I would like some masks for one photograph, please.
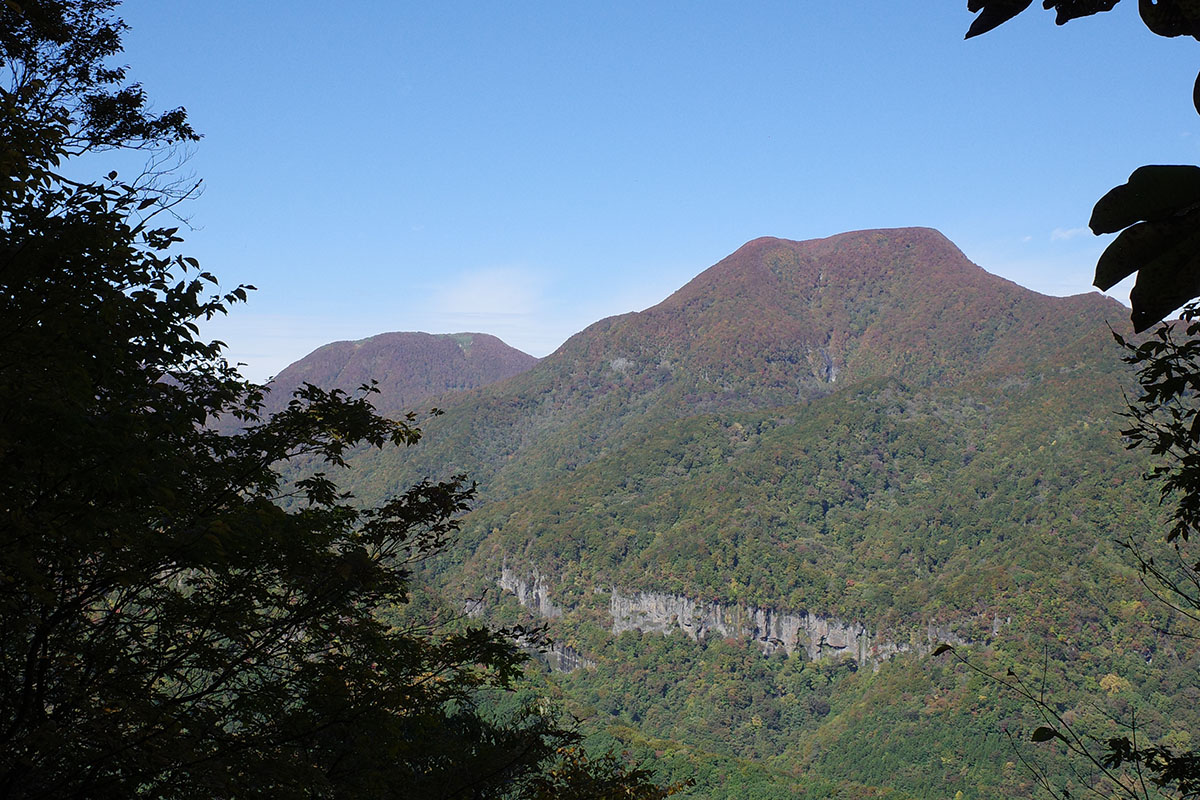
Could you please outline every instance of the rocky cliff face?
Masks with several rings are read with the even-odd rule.
[[[497,584],[504,590],[513,594],[521,605],[528,608],[539,617],[551,619],[563,616],[563,610],[550,601],[546,581],[537,569],[533,569],[527,576],[521,576],[515,571],[504,566]]]
[[[781,649],[789,655],[802,649],[810,660],[848,657],[860,664],[876,666],[902,652],[929,653],[937,643],[968,644],[948,627],[928,624],[923,631],[914,631],[908,641],[891,640],[874,633],[864,624],[803,612],[792,612],[771,608],[697,601],[679,595],[648,592],[625,593],[613,588],[611,595],[612,630],[614,634],[629,630],[667,634],[677,629],[697,640],[713,635],[756,642],[766,655]]]
[[[563,617],[563,609],[549,600],[547,580],[535,569],[525,576],[505,566],[497,582],[501,589],[514,595],[518,602],[537,616],[547,620]],[[594,667],[596,663],[569,645],[553,641],[536,644],[528,640],[518,640],[518,644],[539,655],[552,669],[563,672],[569,672],[577,669]],[[484,614],[483,602],[471,599],[465,607],[465,612],[469,617],[478,618]]]
[[[954,633],[951,626],[929,623],[923,629],[912,631],[907,640],[883,637],[860,622],[849,622],[806,612],[701,601],[675,594],[641,591],[628,591],[613,587],[610,591],[610,612],[614,636],[629,630],[667,635],[678,629],[696,641],[713,635],[755,642],[766,656],[781,649],[789,655],[801,650],[813,661],[834,658],[850,658],[860,665],[876,667],[900,653],[928,654],[939,642],[961,645],[974,643]],[[525,577],[505,565],[498,583],[502,589],[514,595],[518,602],[541,618],[563,617],[564,610],[549,599],[550,581],[535,568]],[[550,663],[557,668],[569,670],[592,664],[587,658],[570,648],[561,647],[551,653]],[[992,628],[993,635],[999,632],[1000,620],[995,617]]]
[[[596,662],[587,658],[570,646],[554,642],[541,654],[553,670],[564,672],[569,672],[579,669],[596,667]]]

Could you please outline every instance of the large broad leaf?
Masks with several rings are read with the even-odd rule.
[[[1022,12],[1032,4],[1032,0],[968,0],[968,10],[979,15],[973,22],[966,35],[967,39],[983,34],[997,27]]]
[[[1052,8],[1056,11],[1056,24],[1062,25],[1073,19],[1109,11],[1116,5],[1119,0],[1057,0],[1045,0],[1043,7],[1048,10]]]
[[[1126,183],[1111,190],[1096,203],[1089,224],[1094,234],[1114,233],[1140,221],[1156,221],[1168,219],[1190,210],[1200,204],[1200,167],[1188,165],[1156,165],[1141,167],[1134,171]]]
[[[1134,308],[1131,317],[1136,331],[1143,331],[1200,293],[1200,166],[1144,166],[1135,171],[1127,183],[1113,189],[1097,202],[1089,225],[1095,234],[1123,231],[1107,248],[1097,264],[1094,285],[1105,291],[1135,271],[1139,274],[1130,298]]]
[[[1024,11],[1032,4],[1032,0],[968,0],[968,10],[979,15],[972,24],[965,38],[971,38],[990,31]],[[1073,19],[1111,10],[1119,0],[1044,0],[1042,8],[1056,10],[1056,23],[1061,25]]]
[[[1152,32],[1160,36],[1171,37],[1187,35],[1200,39],[1200,0],[1139,0],[1139,12],[1144,23]]]
[[[1172,37],[1188,35],[1200,40],[1200,0],[1139,0],[1139,12],[1144,23],[1153,33],[1166,37]],[[971,25],[965,38],[971,38],[990,31],[1024,11],[1032,4],[1032,0],[968,0],[968,11],[980,14]],[[1062,25],[1074,19],[1110,11],[1121,0],[1043,0],[1043,9],[1056,11],[1056,24]]]
[[[1128,228],[1105,250],[1097,264],[1094,285],[1105,292],[1122,280],[1140,269],[1143,263],[1153,259],[1155,255],[1168,247],[1175,237],[1176,227],[1171,221],[1139,223]]]
[[[1110,263],[1122,262],[1122,267],[1113,271],[1131,274],[1136,269],[1138,277],[1130,296],[1133,307],[1131,317],[1135,330],[1140,332],[1155,324],[1200,293],[1200,212],[1194,212],[1179,219],[1157,222],[1143,222],[1128,229],[1103,253],[1096,272],[1109,268]]]

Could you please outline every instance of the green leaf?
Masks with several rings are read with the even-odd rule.
[[[1096,203],[1089,225],[1096,234],[1124,231],[1107,248],[1097,263],[1094,284],[1102,290],[1107,290],[1136,271],[1138,278],[1131,295],[1133,310],[1131,317],[1136,332],[1144,331],[1200,293],[1200,167],[1188,165],[1143,166],[1133,172],[1127,183],[1112,189]]]
[[[1119,0],[1045,0],[1042,7],[1047,10],[1054,8],[1056,12],[1056,24],[1062,25],[1071,20],[1111,10]]]
[[[1193,215],[1184,218],[1135,224],[1120,234],[1103,253],[1097,263],[1094,285],[1103,290],[1107,290],[1126,277],[1161,259],[1173,257],[1181,267],[1189,253],[1187,246],[1193,243],[1196,232],[1200,230],[1200,219]],[[1183,246],[1182,252],[1174,252]]]
[[[1109,245],[1097,263],[1095,285],[1105,290],[1137,271],[1137,281],[1131,295],[1133,310],[1131,317],[1136,331],[1144,331],[1200,293],[1200,209],[1181,217],[1155,222],[1144,222],[1131,226]]]
[[[931,653],[932,656],[937,656],[942,654],[948,651],[953,651],[954,649],[952,645],[946,643],[942,643],[937,646]]]
[[[1161,249],[1145,262],[1138,271],[1138,278],[1130,295],[1133,310],[1131,317],[1136,332],[1145,331],[1196,296],[1200,295],[1200,212],[1196,212],[1181,224],[1174,239],[1164,243]]]
[[[1156,34],[1165,37],[1173,37],[1188,35],[1200,40],[1200,5],[1192,0],[1158,0],[1154,3],[1149,0],[1139,0],[1139,13],[1146,27]]]

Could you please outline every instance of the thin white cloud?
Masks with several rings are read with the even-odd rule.
[[[551,301],[548,277],[545,273],[526,267],[499,266],[471,270],[451,278],[433,292],[428,310],[415,316],[424,330],[435,332],[480,332],[495,335],[512,346],[539,357],[549,354],[580,327],[578,321],[564,318],[565,305]]]
[[[509,267],[496,267],[476,270],[465,273],[437,291],[434,298],[434,306],[441,313],[453,315],[529,315],[538,313],[541,309],[543,296],[542,281],[531,270]]]
[[[1084,226],[1073,228],[1055,228],[1050,235],[1050,241],[1066,241],[1090,233],[1089,227]]]

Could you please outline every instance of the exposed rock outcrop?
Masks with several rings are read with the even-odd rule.
[[[596,662],[584,656],[572,647],[558,643],[553,643],[548,649],[540,654],[548,663],[552,669],[563,672],[570,672],[578,669],[596,667]]]
[[[703,603],[678,595],[649,592],[624,593],[615,587],[611,593],[610,610],[614,635],[629,630],[668,634],[677,629],[697,640],[713,635],[756,641],[765,654],[781,649],[790,655],[802,649],[811,660],[848,657],[859,663],[876,666],[901,652],[928,653],[938,642],[967,643],[947,628],[928,625],[905,641],[885,639],[873,633],[863,624],[808,613],[713,602]]]
[[[614,636],[626,631],[669,634],[678,629],[697,641],[713,635],[756,642],[766,655],[781,650],[790,655],[802,650],[808,659],[851,658],[859,664],[876,667],[902,652],[928,653],[940,642],[960,645],[973,643],[958,635],[948,626],[929,623],[922,629],[913,631],[907,641],[884,638],[860,622],[847,622],[835,617],[823,617],[815,614],[716,602],[704,602],[674,594],[638,591],[628,592],[614,587],[610,591],[610,612]],[[519,603],[543,618],[559,618],[565,611],[549,599],[549,582],[534,568],[525,578],[505,565],[498,583],[501,588],[513,594]],[[594,663],[572,648],[556,645],[547,657],[553,667],[569,670]],[[998,634],[1001,622],[997,617],[992,622],[992,635]]]
[[[520,604],[528,608],[539,617],[551,619],[563,616],[563,610],[550,601],[546,582],[536,567],[527,575],[523,577],[505,565],[497,584],[503,589],[513,594]]]

